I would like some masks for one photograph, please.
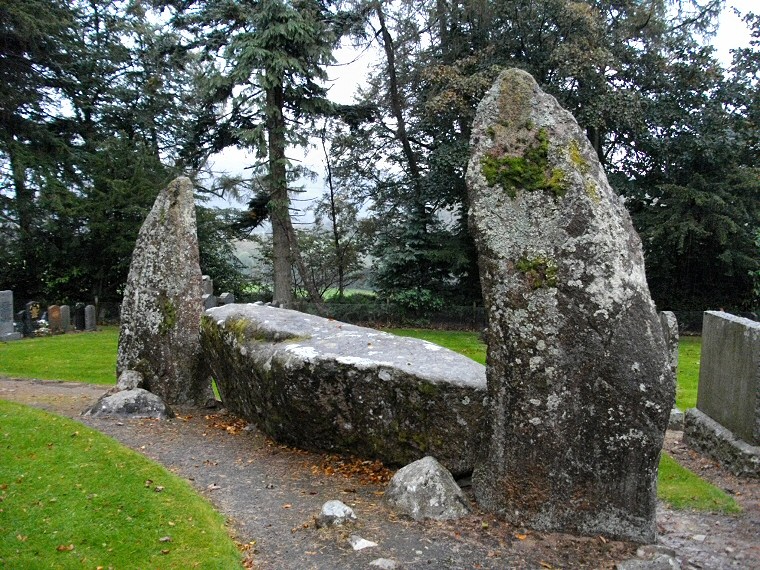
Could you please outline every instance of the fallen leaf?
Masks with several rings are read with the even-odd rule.
[[[282,508],[287,509],[288,509],[292,508],[292,504],[287,503],[283,505]]]
[[[207,485],[207,490],[216,490],[222,488],[214,483]]]
[[[517,533],[513,536],[519,540],[524,540],[527,538],[527,534],[523,534]]]
[[[154,491],[158,493],[164,491],[164,487],[162,486],[156,486],[154,489]]]
[[[545,568],[549,569],[553,569],[553,566],[543,561],[540,561],[540,565]]]
[[[152,480],[146,480],[144,486],[147,488],[151,486],[153,482]]]
[[[161,550],[161,554],[164,555],[171,553],[169,549],[163,549],[165,550]]]
[[[166,536],[159,538],[159,542],[165,543],[166,542],[172,542],[172,538],[169,536]]]
[[[605,537],[600,535],[599,538],[600,541],[605,544],[609,542],[608,541]]]
[[[29,536],[25,535],[18,534],[16,538],[20,541],[22,542],[26,542]]]
[[[56,549],[57,551],[62,552],[67,551],[71,551],[75,548],[73,544],[68,544],[70,545],[59,545]]]

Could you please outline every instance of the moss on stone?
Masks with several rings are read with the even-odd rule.
[[[175,326],[177,322],[177,310],[175,305],[172,300],[165,297],[164,295],[159,298],[159,310],[162,317],[162,321],[159,325],[159,334],[164,335],[168,334]]]
[[[533,289],[537,289],[547,287],[557,287],[557,274],[558,270],[556,262],[543,254],[532,258],[523,257],[515,265],[516,269],[524,274],[530,283]]]
[[[425,396],[432,397],[437,396],[439,392],[439,388],[435,384],[428,382],[424,381],[420,381],[416,387],[419,393]]]
[[[549,141],[546,129],[540,129],[535,138],[535,144],[528,146],[522,156],[498,155],[498,152],[486,154],[481,161],[482,172],[489,186],[501,186],[511,198],[515,198],[518,190],[533,191],[549,191],[557,197],[563,196],[567,190],[566,177],[560,168],[550,169],[548,158]]]
[[[582,174],[587,174],[590,168],[588,163],[582,155],[581,151],[580,146],[577,140],[573,139],[569,145],[569,153],[570,159],[573,164],[578,170]]]

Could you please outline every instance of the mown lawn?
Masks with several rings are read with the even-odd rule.
[[[98,568],[143,569],[242,568],[241,556],[226,530],[223,518],[183,480],[156,464],[101,434],[76,422],[21,405],[0,400],[0,568]]]
[[[0,375],[14,377],[74,381],[99,384],[116,384],[116,358],[119,327],[104,327],[98,332],[83,332],[36,338],[23,339],[18,341],[0,343]]]

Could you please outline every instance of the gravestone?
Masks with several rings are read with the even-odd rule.
[[[85,317],[85,304],[80,302],[75,304],[74,311],[74,328],[80,331],[84,331],[86,326]]]
[[[760,323],[723,312],[709,311],[704,313],[697,408],[688,410],[686,415],[684,437],[686,443],[719,461],[738,475],[760,477]]]
[[[63,332],[61,326],[61,315],[60,306],[56,305],[50,305],[47,310],[48,316],[48,323],[51,334],[59,334]]]
[[[196,403],[204,404],[212,397],[210,378],[202,370],[200,358],[199,326],[202,309],[202,278],[200,269],[193,185],[189,178],[181,177],[171,182],[158,196],[139,233],[133,254],[121,309],[121,324],[117,362],[117,375],[128,368],[143,374],[145,387],[171,405]]]
[[[213,295],[214,289],[213,281],[210,276],[206,275],[202,275],[202,291],[203,295]]]
[[[25,308],[25,312],[23,324],[23,329],[29,332],[24,332],[25,336],[30,336],[34,334],[38,327],[37,322],[42,316],[40,303],[35,301],[26,302]]]
[[[19,323],[21,331],[20,332],[23,338],[24,337],[31,335],[31,322],[28,317],[28,313],[25,309],[16,313],[16,322]]]
[[[70,307],[67,305],[60,305],[61,324],[61,328],[63,333],[69,332],[71,326],[71,322]]]
[[[650,542],[655,539],[657,465],[674,396],[674,382],[660,323],[646,283],[641,243],[621,199],[611,189],[595,152],[575,120],[525,72],[513,68],[502,73],[478,107],[471,142],[472,152],[467,173],[471,226],[479,254],[480,275],[489,324],[487,381],[490,404],[484,453],[473,474],[473,489],[480,506],[514,523],[533,528]]]
[[[203,311],[213,308],[217,306],[217,298],[212,294],[202,294],[202,299]]]
[[[225,292],[218,296],[217,300],[219,305],[231,304],[235,303],[235,298],[233,293],[229,292]]]
[[[96,308],[94,305],[87,305],[84,309],[84,330],[89,331],[94,331],[97,329]]]
[[[13,298],[13,294],[11,290],[0,291],[0,341],[5,341],[18,340],[23,336],[19,333],[15,332],[14,325]]]

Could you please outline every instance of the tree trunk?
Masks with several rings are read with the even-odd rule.
[[[326,309],[311,277],[305,267],[290,216],[290,203],[288,193],[286,173],[284,100],[283,79],[281,75],[266,90],[266,106],[269,162],[268,183],[270,191],[270,199],[269,203],[273,237],[273,272],[274,282],[273,301],[281,306],[289,307],[294,301],[291,279],[291,267],[295,264],[311,300],[321,314],[326,314]]]

